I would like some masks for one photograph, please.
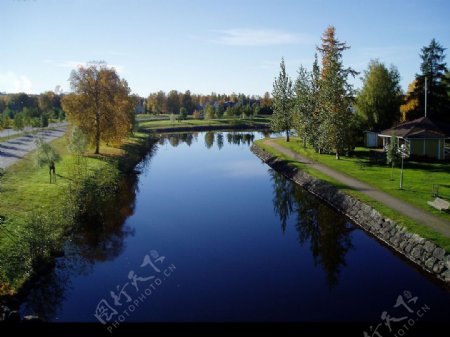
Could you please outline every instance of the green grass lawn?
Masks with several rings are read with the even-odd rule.
[[[56,172],[57,176],[55,184],[49,184],[49,173],[47,167],[38,168],[34,163],[34,150],[16,163],[5,170],[4,176],[0,178],[0,218],[7,218],[5,223],[0,224],[0,254],[11,250],[11,245],[21,245],[21,237],[14,233],[29,221],[29,215],[33,212],[41,210],[51,214],[52,210],[62,209],[63,204],[67,199],[65,195],[74,168],[75,162],[73,155],[69,153],[67,146],[67,138],[64,136],[53,141],[52,144],[61,156],[61,161],[56,163]],[[131,164],[139,159],[138,151],[143,151],[140,141],[146,139],[148,135],[136,133],[133,137],[129,138],[121,147],[101,146],[100,155],[94,155],[91,148],[85,157],[88,171],[96,172],[100,169],[105,169],[110,165]],[[13,293],[25,282],[29,275],[24,271],[21,264],[26,263],[20,258],[13,262],[19,267],[17,272],[10,284],[0,284],[0,294]]]
[[[276,139],[277,143],[293,150],[315,161],[328,166],[336,170],[356,178],[389,194],[403,200],[437,216],[450,220],[450,214],[439,211],[428,205],[427,201],[434,199],[432,195],[433,185],[439,185],[439,196],[450,201],[450,164],[446,163],[426,163],[404,160],[404,171],[403,190],[399,189],[400,177],[400,169],[399,165],[393,169],[384,163],[372,164],[369,159],[370,150],[366,148],[357,148],[353,155],[348,157],[342,156],[340,160],[336,160],[334,155],[322,154],[318,154],[311,148],[304,149],[298,138],[294,138],[288,143],[281,139]]]
[[[151,114],[136,114],[135,116],[138,121],[142,119],[152,119],[159,120],[170,119],[170,115],[166,114],[161,114],[157,115]]]
[[[71,177],[71,173],[74,163],[73,156],[67,151],[67,141],[66,137],[62,137],[53,141],[52,144],[57,150],[62,157],[61,161],[56,163],[56,184],[49,184],[49,173],[47,167],[36,167],[34,161],[34,152],[31,152],[21,160],[5,170],[5,175],[0,181],[0,195],[1,199],[0,208],[0,214],[14,220],[13,222],[19,221],[29,212],[37,208],[47,208],[56,206],[60,199],[60,193],[63,193],[66,186]],[[86,156],[88,169],[96,170],[108,164],[106,161],[101,159],[101,156]],[[108,147],[102,147],[102,154],[107,155],[119,155],[121,150]]]
[[[426,204],[426,200],[431,200],[431,185],[435,183],[441,183],[450,182],[450,173],[447,164],[425,164],[410,162],[405,165],[405,190],[401,191],[397,190],[399,180],[398,175],[394,181],[390,181],[390,168],[383,165],[369,165],[366,161],[369,151],[368,149],[358,149],[357,154],[352,158],[344,157],[337,162],[334,155],[318,155],[311,149],[304,150],[302,145],[297,138],[292,138],[288,144],[282,139],[277,139],[276,142],[314,160],[366,182],[376,187],[385,186],[386,190],[380,187],[384,192],[392,191],[391,194],[395,196],[400,195],[400,198],[406,201],[413,199],[415,194],[421,194],[422,200],[410,202],[415,205],[423,201],[422,208],[436,215],[449,219],[449,215],[433,209]],[[386,217],[390,219],[427,239],[431,240],[450,253],[450,239],[421,224],[416,223],[413,219],[402,215],[383,204],[370,198],[361,192],[352,189],[345,185],[306,165],[293,160],[259,140],[254,143],[268,152],[288,162],[294,166],[317,178],[334,185],[344,192],[373,207]],[[411,179],[416,176],[430,187],[428,191],[426,187],[417,188],[417,182],[407,183],[406,179]],[[432,175],[424,169],[428,166],[437,170]],[[406,170],[413,169],[409,166],[414,167],[414,171],[407,175]],[[394,168],[394,177],[399,174],[399,170]],[[447,187],[438,189],[448,194]],[[371,184],[371,179],[376,182]],[[360,175],[365,177],[360,179]]]

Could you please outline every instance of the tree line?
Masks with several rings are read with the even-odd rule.
[[[407,92],[403,99],[403,103],[400,108],[402,120],[410,120],[424,115],[425,97],[425,79],[427,83],[427,116],[449,123],[450,123],[450,72],[447,68],[445,60],[445,48],[433,38],[429,45],[422,47],[420,57],[422,61],[420,67],[421,73],[415,75],[413,82],[409,84]]]
[[[183,93],[176,90],[172,90],[167,93],[162,91],[151,93],[146,100],[145,107],[146,112],[154,114],[178,114],[185,117],[190,114],[195,118],[202,116],[206,118],[212,118],[231,117],[245,115],[272,114],[272,101],[269,93],[267,91],[262,97],[258,96],[232,93],[231,95],[213,93],[206,95],[192,94],[189,89]]]
[[[295,83],[286,73],[284,58],[281,62],[279,75],[274,81],[272,94],[273,100],[273,114],[271,124],[275,131],[284,132],[288,142],[290,130],[295,129],[302,140],[305,147],[309,145],[319,153],[335,153],[338,160],[341,154],[354,150],[353,149],[362,137],[362,131],[367,130],[381,131],[401,122],[424,116],[424,81],[427,77],[428,117],[445,122],[450,122],[450,76],[445,63],[444,48],[433,39],[430,45],[421,49],[421,74],[417,74],[412,86],[404,96],[400,86],[400,74],[395,66],[388,67],[378,60],[371,60],[367,69],[363,74],[363,87],[355,91],[349,81],[349,77],[359,75],[356,71],[343,65],[343,52],[350,48],[347,44],[339,41],[334,27],[329,25],[321,39],[321,45],[316,48],[315,60],[310,71],[301,64]],[[319,65],[318,53],[322,57]]]
[[[350,110],[353,93],[353,89],[348,81],[348,77],[357,75],[354,69],[343,67],[342,52],[349,48],[346,43],[341,42],[336,38],[335,27],[329,26],[321,38],[322,44],[316,49],[322,57],[320,66],[317,54],[311,71],[301,66],[298,73],[298,77],[294,84],[286,73],[284,59],[282,59],[280,73],[274,82],[272,95],[274,111],[271,126],[276,131],[282,131],[286,133],[286,140],[289,141],[289,132],[294,128],[302,138],[305,146],[309,144],[319,153],[328,153],[335,151],[337,160],[342,153],[347,151],[354,146],[353,125],[356,120]]]
[[[368,68],[364,73],[362,89],[357,93],[355,104],[356,110],[361,117],[366,129],[380,131],[399,123],[413,120],[425,116],[425,78],[427,83],[427,116],[439,123],[450,123],[450,73],[446,66],[444,53],[446,49],[433,38],[429,45],[422,48],[419,55],[422,61],[420,65],[420,73],[415,74],[415,78],[408,86],[407,91],[404,95],[399,85],[400,75],[396,67],[392,65],[388,68],[378,60],[370,61]]]
[[[27,126],[40,127],[44,127],[48,126],[49,120],[64,120],[65,114],[61,106],[61,100],[62,96],[51,91],[47,91],[38,95],[29,95],[25,93],[8,94],[0,95],[0,129],[12,128],[20,130]]]

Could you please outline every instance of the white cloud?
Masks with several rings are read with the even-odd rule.
[[[0,73],[0,92],[21,92],[30,93],[32,88],[32,82],[27,76],[23,75],[19,75],[11,71],[4,73]]]
[[[298,44],[300,43],[305,44],[309,44],[312,40],[305,35],[300,35],[278,30],[264,29],[228,29],[224,30],[216,30],[212,32],[219,35],[215,37],[210,41],[219,44],[234,46],[268,46],[275,45]]]

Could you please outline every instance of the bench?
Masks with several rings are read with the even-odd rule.
[[[428,201],[427,203],[431,206],[441,211],[444,210],[444,211],[449,210],[450,206],[450,202],[447,201],[438,197],[436,197],[434,201]]]

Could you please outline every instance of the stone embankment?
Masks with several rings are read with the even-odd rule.
[[[432,242],[414,233],[409,232],[406,228],[395,223],[391,220],[382,216],[379,212],[368,205],[340,191],[334,186],[326,182],[317,179],[271,154],[254,144],[251,147],[252,152],[271,167],[299,185],[351,219],[352,221],[371,234],[379,240],[439,279],[450,285],[450,254],[446,254],[445,250]]]

